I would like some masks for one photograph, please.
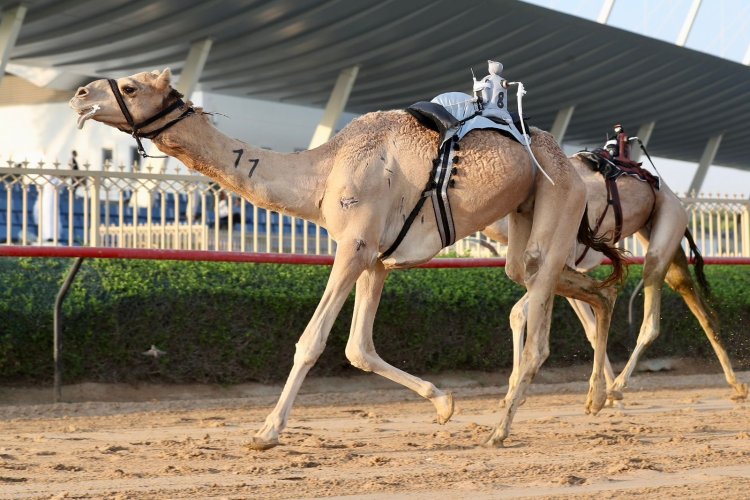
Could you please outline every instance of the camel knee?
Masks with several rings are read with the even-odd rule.
[[[617,297],[618,292],[614,286],[606,286],[601,289],[600,292],[602,299],[603,304],[602,305],[606,310],[608,312],[612,311],[614,307]]]
[[[538,350],[531,352],[527,359],[528,359],[526,372],[533,378],[537,373],[550,354],[549,346],[545,345],[546,346],[540,346]]]
[[[353,366],[364,371],[369,372],[373,371],[373,367],[368,353],[363,349],[358,346],[347,344],[345,351],[346,358],[350,363]]]
[[[650,320],[646,319],[639,333],[637,340],[637,345],[643,348],[649,347],[656,339],[660,333],[659,330],[658,325],[654,325]]]
[[[528,284],[536,275],[541,267],[543,262],[543,255],[541,249],[537,246],[526,250],[523,255],[524,267],[523,283]]]
[[[313,365],[317,360],[324,350],[325,346],[325,342],[307,342],[300,340],[295,346],[294,365]]]
[[[644,281],[652,280],[653,281],[657,281],[661,284],[663,282],[669,266],[671,263],[672,255],[666,255],[664,251],[660,249],[649,250],[645,258],[643,270]]]

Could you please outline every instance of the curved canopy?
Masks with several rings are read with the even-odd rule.
[[[523,111],[541,128],[549,129],[559,108],[576,105],[565,139],[570,143],[600,145],[615,122],[621,122],[633,135],[640,124],[657,121],[648,149],[654,155],[697,162],[710,135],[725,133],[714,164],[749,169],[750,143],[737,127],[750,116],[750,67],[605,25],[517,1],[389,0],[358,2],[340,0],[27,0],[28,11],[11,56],[11,63],[52,68],[87,77],[117,76],[169,66],[179,75],[191,43],[207,37],[214,41],[199,83],[205,91],[323,107],[341,70],[357,64],[361,68],[345,110],[360,113],[379,109],[396,108],[451,90],[470,91],[472,66],[478,78],[486,75],[486,58],[496,59],[504,63],[506,78],[523,81],[528,92]],[[2,8],[18,3],[0,0]]]

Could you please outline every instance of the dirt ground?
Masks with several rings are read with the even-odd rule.
[[[236,387],[129,387],[88,384],[63,388],[68,403],[44,404],[51,390],[0,388],[0,498],[127,498],[140,499],[257,498],[262,499],[340,497],[365,499],[624,498],[748,498],[750,494],[750,403],[734,404],[721,375],[679,371],[636,375],[621,407],[605,408],[598,417],[583,414],[587,375],[585,367],[542,370],[525,405],[520,408],[505,449],[487,449],[477,446],[498,420],[498,408],[507,374],[455,374],[427,377],[441,386],[453,389],[457,412],[446,426],[437,425],[431,404],[372,374],[344,379],[309,379],[302,389],[281,446],[261,453],[245,446],[275,402],[280,387],[250,384]],[[750,372],[741,372],[740,379],[750,383]]]

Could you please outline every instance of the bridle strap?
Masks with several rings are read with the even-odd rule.
[[[178,117],[165,125],[151,132],[141,133],[140,130],[145,127],[166,116],[170,113],[177,109],[185,106],[185,102],[178,98],[177,100],[153,116],[137,124],[135,122],[126,104],[115,79],[107,79],[114,96],[123,114],[131,129],[127,130],[120,128],[121,131],[131,134],[137,143],[137,150],[140,156],[144,158],[166,158],[169,156],[151,156],[146,153],[144,148],[140,139],[143,138],[153,139],[165,130],[169,128],[188,116],[195,113],[194,109],[190,107]]]

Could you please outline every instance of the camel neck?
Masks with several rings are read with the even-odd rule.
[[[258,207],[270,209],[318,223],[322,222],[320,203],[323,197],[326,181],[332,166],[328,153],[329,145],[297,153],[280,153],[251,146],[241,141],[227,137],[211,124],[207,116],[199,113],[183,120],[157,137],[153,141],[160,151],[176,158],[192,169],[216,181],[222,186],[238,194]]]

